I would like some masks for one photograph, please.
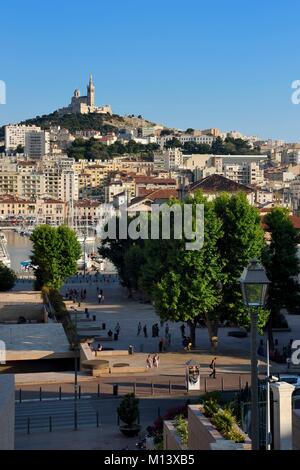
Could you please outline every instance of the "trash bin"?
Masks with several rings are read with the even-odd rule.
[[[134,348],[131,344],[128,349],[129,354],[132,355],[134,351]]]
[[[114,339],[115,341],[118,340],[118,334],[116,333],[114,333]]]
[[[114,384],[113,387],[113,395],[116,396],[118,395],[118,384]]]
[[[93,315],[93,321],[96,321],[96,315]]]
[[[102,329],[105,330],[106,328],[106,324],[104,323],[102,323]]]

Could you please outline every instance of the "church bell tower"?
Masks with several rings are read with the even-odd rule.
[[[90,75],[90,78],[89,83],[87,87],[87,102],[88,106],[94,107],[95,105],[95,87],[92,80],[92,75]]]

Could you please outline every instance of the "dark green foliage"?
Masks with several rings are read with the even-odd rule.
[[[135,394],[128,394],[123,397],[123,398],[120,404],[117,409],[117,412],[120,419],[129,427],[136,423],[139,415],[139,399],[138,399],[133,395]]]
[[[7,291],[13,288],[17,279],[17,277],[14,271],[6,266],[1,262],[0,263],[0,291]]]
[[[215,199],[215,211],[222,222],[223,236],[219,238],[218,243],[219,254],[223,261],[222,273],[223,275],[222,284],[222,293],[223,299],[220,309],[221,319],[230,321],[243,326],[248,326],[250,321],[249,313],[243,304],[241,290],[238,281],[244,267],[248,265],[249,261],[253,258],[260,259],[264,245],[264,235],[258,210],[254,207],[250,205],[244,193],[237,193],[239,194],[230,196],[226,194],[221,195]],[[265,313],[261,311],[261,318],[265,318]]]
[[[285,306],[292,311],[295,306],[299,305],[300,298],[297,278],[300,271],[299,261],[297,255],[297,246],[300,241],[300,237],[299,233],[294,227],[289,217],[289,212],[286,208],[274,207],[270,213],[266,215],[264,221],[271,236],[271,241],[265,248],[263,254],[263,261],[266,268],[268,277],[271,282],[269,289],[268,300],[268,306],[271,311],[271,319],[274,327],[279,320],[276,320],[282,307]]]
[[[97,159],[102,160],[112,159],[116,155],[133,154],[148,160],[153,160],[153,152],[159,149],[158,144],[151,144],[145,145],[137,143],[133,140],[129,141],[126,145],[118,141],[108,146],[105,144],[94,139],[87,140],[81,139],[75,139],[67,151],[68,156],[77,160],[82,159],[93,160]]]
[[[68,339],[71,346],[74,347],[76,340],[76,331],[74,323],[72,321],[69,313],[61,295],[58,291],[54,289],[50,289],[47,287],[42,287],[42,295],[46,304],[49,301],[55,313],[56,318],[63,326]]]

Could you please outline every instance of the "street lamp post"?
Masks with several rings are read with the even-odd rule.
[[[244,268],[243,272],[239,280],[240,282],[244,303],[251,311],[251,430],[252,450],[259,450],[259,419],[258,396],[258,381],[257,358],[257,330],[258,308],[264,307],[266,300],[268,286],[270,282],[267,277],[265,270],[261,264],[256,259],[252,259],[248,267]]]
[[[87,235],[85,230],[84,235],[84,256],[83,254],[84,260],[84,278],[85,280],[86,272],[86,239]]]
[[[74,379],[74,427],[76,431],[78,428],[78,424],[77,415],[78,417],[77,411],[77,407],[78,387],[78,342],[77,321],[77,309],[73,307],[71,307],[75,314],[75,344],[74,351],[75,353],[74,358],[75,356],[74,371],[75,374]]]

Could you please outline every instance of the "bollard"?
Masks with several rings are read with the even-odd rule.
[[[100,384],[98,384],[97,389],[97,395],[99,399],[100,397]]]
[[[222,376],[221,381],[221,389],[223,393],[224,390],[224,379]]]
[[[42,401],[42,389],[40,386],[39,393],[39,400]]]
[[[205,394],[207,391],[207,378],[205,378]]]
[[[49,420],[49,431],[52,432],[52,418],[50,415]]]
[[[154,384],[152,380],[151,383],[151,395],[154,395]]]
[[[19,392],[19,402],[22,403],[22,391],[20,387]]]
[[[81,387],[79,384],[79,399],[81,399]]]
[[[27,417],[27,434],[30,434],[30,417]]]
[[[61,392],[61,385],[59,388],[59,400],[63,399],[62,398],[62,392],[61,394],[62,390]]]
[[[114,396],[118,396],[118,384],[114,384],[113,387],[113,394]]]
[[[169,394],[173,393],[172,392],[172,384],[170,379],[169,381]]]
[[[99,412],[97,409],[96,416],[96,423],[98,429],[99,427]]]
[[[74,409],[74,429],[77,430],[78,428],[77,412],[77,408],[75,411]]]

